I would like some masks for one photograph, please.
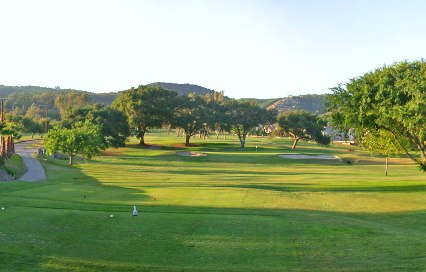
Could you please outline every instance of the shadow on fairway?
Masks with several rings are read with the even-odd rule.
[[[420,252],[426,252],[426,225],[426,210],[397,213],[364,213],[321,211],[297,209],[237,208],[169,205],[158,205],[141,189],[119,187],[120,183],[106,185],[84,174],[77,166],[72,168],[48,165],[48,180],[42,184],[10,183],[0,186],[1,202],[6,205],[8,213],[1,214],[2,222],[0,232],[0,271],[217,271],[287,271],[291,270],[308,271],[421,271],[426,265],[426,256]],[[316,184],[292,182],[278,186],[269,183],[225,185],[206,185],[212,187],[257,189],[277,191],[338,192],[370,192],[374,191],[393,192],[424,192],[426,185],[355,187],[329,187],[315,188]],[[135,219],[131,215],[132,202],[140,202],[140,215]],[[230,171],[250,175],[250,171]],[[174,185],[184,186],[183,182]]]
[[[426,192],[426,185],[412,185],[390,186],[385,185],[381,186],[354,186],[348,185],[340,187],[328,187],[328,188],[323,185],[319,188],[315,188],[316,184],[308,184],[304,183],[298,184],[299,183],[289,184],[284,182],[280,186],[269,184],[245,184],[223,185],[211,186],[215,187],[234,188],[242,188],[264,190],[276,191],[280,192],[284,191],[287,192],[328,192],[411,192],[415,193],[420,192]]]
[[[423,223],[426,219],[426,210],[407,213],[352,213],[281,209],[218,208],[208,207],[165,206],[145,206],[140,218],[134,219],[117,214],[118,219],[112,220],[92,218],[99,213],[69,213],[67,217],[60,217],[61,221],[50,223],[58,227],[69,226],[73,231],[65,234],[53,228],[49,236],[50,245],[47,247],[39,242],[46,239],[37,221],[31,227],[30,240],[17,236],[15,241],[3,238],[0,248],[0,270],[7,271],[187,271],[343,271],[422,271],[426,264],[426,256],[421,253],[426,251],[426,228]],[[47,214],[42,212],[37,216],[59,218],[57,214]],[[15,217],[13,223],[20,221]],[[12,247],[19,250],[7,250]],[[78,216],[84,220],[77,220]]]
[[[98,211],[127,211],[132,208],[134,204],[152,200],[139,186],[137,189],[120,186],[119,182],[112,183],[104,182],[98,182],[95,178],[85,175],[78,167],[78,161],[75,166],[71,167],[59,165],[57,161],[52,164],[44,162],[48,175],[47,180],[42,183],[27,182],[17,181],[0,184],[0,194],[1,204],[10,207],[44,208],[48,209],[65,210]],[[124,204],[123,199],[126,200]]]

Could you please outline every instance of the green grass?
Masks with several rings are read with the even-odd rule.
[[[157,151],[131,143],[125,148],[107,150],[106,155],[89,162],[78,161],[75,167],[66,167],[66,161],[45,161],[48,177],[48,181],[37,183],[9,182],[0,184],[0,204],[6,208],[0,212],[0,271],[266,271],[425,271],[426,265],[426,176],[404,158],[392,159],[388,176],[384,177],[384,160],[345,146],[321,147],[308,143],[301,143],[297,150],[292,151],[288,139],[249,138],[246,149],[240,149],[235,138],[230,137],[226,140],[192,140],[195,146],[188,148],[181,146],[185,139],[161,134],[149,134],[146,141],[162,147]],[[282,153],[315,154],[331,154],[340,156],[343,161],[309,160],[295,160],[279,158]],[[183,157],[176,154],[184,149],[204,153],[206,157]],[[132,218],[133,205],[137,205],[140,213],[136,219]]]
[[[18,179],[19,178],[26,173],[27,170],[24,164],[23,160],[19,155],[15,154],[10,158],[7,159],[6,158],[4,167],[8,173],[13,173],[14,177]]]

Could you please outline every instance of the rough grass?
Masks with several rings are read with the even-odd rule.
[[[15,154],[13,156],[5,160],[5,164],[4,167],[8,172],[12,173],[15,178],[18,179],[25,174],[27,170],[24,164],[23,160],[19,155]]]
[[[147,142],[162,147],[157,151],[131,143],[127,148],[111,150],[91,162],[78,161],[75,167],[67,167],[64,161],[46,161],[48,181],[40,183],[9,182],[0,184],[0,204],[7,209],[0,212],[0,271],[7,271],[288,271],[423,271],[426,267],[426,177],[404,158],[392,159],[388,176],[384,177],[384,160],[359,151],[349,151],[347,145],[324,148],[312,144],[302,143],[295,152],[290,150],[291,142],[282,139],[250,138],[246,149],[239,149],[235,138],[225,140],[207,140],[193,139],[194,147],[185,148],[180,145],[185,139],[172,136],[154,134],[147,137]],[[279,158],[281,153],[316,154],[332,154],[341,157],[344,161],[314,160],[295,160]],[[177,155],[181,150],[205,153],[206,157],[184,157]],[[137,205],[140,211],[138,218],[132,218],[133,205]]]

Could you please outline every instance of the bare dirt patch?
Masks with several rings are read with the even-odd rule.
[[[177,152],[177,154],[181,156],[185,156],[196,157],[207,156],[207,154],[204,154],[196,152],[190,151],[192,152]]]
[[[278,156],[281,158],[296,159],[313,159],[332,160],[341,160],[341,158],[337,156],[333,155],[327,155],[323,154],[317,155],[311,155],[293,154],[283,154]]]
[[[185,144],[179,143],[175,144],[173,144],[172,147],[177,148],[185,148],[186,147]]]
[[[117,150],[113,150],[109,149],[110,150],[105,150],[100,153],[104,156],[119,156],[123,153],[122,152]]]

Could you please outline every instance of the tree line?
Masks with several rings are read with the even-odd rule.
[[[410,62],[406,61],[379,68],[331,89],[333,93],[327,96],[327,114],[323,117],[303,111],[288,111],[278,116],[275,109],[264,109],[252,102],[243,102],[232,99],[224,99],[223,93],[208,93],[203,96],[192,94],[179,96],[173,91],[165,90],[158,86],[141,86],[120,92],[110,107],[99,105],[87,105],[84,98],[70,94],[54,101],[61,109],[59,113],[62,119],[58,126],[48,132],[47,138],[63,140],[66,136],[53,133],[65,133],[90,131],[89,136],[79,136],[82,140],[69,154],[83,153],[90,157],[107,147],[118,147],[124,145],[127,137],[132,134],[139,138],[141,146],[145,144],[145,135],[151,129],[159,127],[175,128],[184,132],[186,146],[190,146],[190,139],[197,133],[205,135],[212,133],[233,133],[239,138],[240,146],[244,148],[247,135],[255,130],[260,131],[278,123],[278,132],[293,139],[293,150],[297,145],[299,140],[315,141],[326,146],[331,140],[322,133],[327,123],[343,131],[351,130],[361,146],[373,152],[387,155],[404,154],[420,166],[421,170],[426,171],[426,73],[426,64],[425,60]],[[37,109],[28,112],[27,118],[36,119]],[[95,139],[84,151],[84,143],[88,138]],[[59,149],[59,145],[51,144],[51,151]],[[94,144],[100,148],[93,149]]]
[[[53,153],[57,150],[67,153],[72,165],[72,159],[78,152],[88,158],[108,147],[116,147],[123,146],[128,136],[133,135],[137,137],[140,145],[146,145],[145,134],[155,128],[165,127],[169,129],[174,128],[184,133],[186,146],[191,146],[191,139],[197,134],[204,135],[217,134],[232,133],[238,137],[241,149],[245,147],[247,135],[258,131],[265,131],[277,122],[277,112],[273,109],[267,110],[252,102],[240,102],[234,99],[224,99],[223,93],[219,92],[208,93],[202,96],[192,93],[180,97],[176,92],[163,89],[158,86],[141,86],[122,91],[115,101],[108,108],[98,104],[68,111],[60,125],[50,130],[47,135],[45,143],[48,153]],[[294,149],[298,140],[313,140],[323,144],[328,144],[329,140],[320,133],[324,124],[318,116],[301,111],[279,117],[279,123],[282,127],[282,132],[294,136]],[[69,143],[66,139],[74,139],[74,143]],[[288,117],[293,117],[289,121],[285,122]],[[307,129],[297,127],[302,125]],[[294,114],[299,118],[294,118]]]

